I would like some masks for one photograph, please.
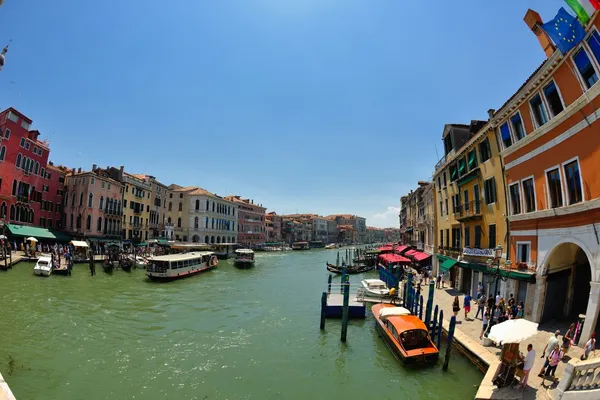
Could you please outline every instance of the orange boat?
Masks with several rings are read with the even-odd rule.
[[[426,326],[421,319],[416,316],[411,314],[410,311],[402,307],[398,307],[388,304],[377,304],[372,307],[372,312],[376,320],[376,328],[386,344],[395,356],[407,365],[414,365],[436,363],[440,352],[431,339]]]

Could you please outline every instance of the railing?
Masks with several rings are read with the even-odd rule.
[[[122,216],[122,210],[120,209],[113,209],[105,208],[104,211],[105,214],[110,215]]]
[[[436,164],[434,170],[438,170],[447,160],[454,156],[455,152],[455,151],[453,148],[449,153],[443,156]]]
[[[461,218],[478,217],[482,215],[481,208],[481,201],[470,201],[470,202],[458,205],[454,211],[456,219]]]
[[[600,398],[600,359],[595,358],[584,361],[575,361],[571,360],[567,365],[564,374],[557,387],[555,399],[567,398],[570,399],[578,396],[577,391],[586,391],[585,394],[579,393],[586,398]]]

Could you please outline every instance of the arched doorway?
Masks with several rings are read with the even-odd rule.
[[[221,243],[221,238],[219,235],[217,238],[217,242],[218,244]]]
[[[215,237],[213,236],[211,236],[211,244],[214,244],[215,242]]]
[[[209,237],[207,234],[205,237],[205,243],[208,244],[209,244]]]
[[[192,239],[192,240],[194,243],[198,243],[200,241],[200,237],[198,235],[194,235]]]
[[[592,275],[590,259],[583,245],[576,244],[572,241],[564,241],[554,246],[547,254],[544,261],[541,265],[541,275],[546,277],[546,289],[544,298],[543,309],[540,322],[553,321],[551,320],[562,321],[566,324],[577,321],[579,315],[585,315],[587,321],[593,322],[598,316],[586,315],[590,296]],[[585,342],[589,338],[579,338]]]

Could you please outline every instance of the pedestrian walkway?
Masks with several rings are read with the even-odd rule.
[[[520,350],[525,353],[527,344],[531,343],[536,353],[535,362],[529,377],[528,388],[521,393],[511,388],[498,389],[490,386],[489,390],[495,390],[493,398],[504,399],[547,399],[547,391],[557,386],[548,380],[543,383],[541,378],[537,376],[545,361],[542,357],[542,352],[550,336],[555,334],[556,329],[560,330],[559,343],[562,343],[562,333],[566,332],[569,324],[541,324],[538,329],[538,333],[520,346]],[[477,309],[476,303],[472,303],[471,311],[469,315],[469,320],[466,321],[464,316],[463,301],[464,295],[447,286],[445,289],[435,289],[435,303],[443,310],[445,319],[449,320],[452,315],[452,303],[455,296],[459,296],[461,309],[458,314],[456,329],[471,340],[481,344],[482,342],[479,338],[482,328],[482,318],[474,319]],[[563,376],[566,365],[571,358],[579,358],[584,351],[580,348],[572,345],[563,361],[558,365],[555,375],[559,379]],[[493,356],[495,360],[499,360],[501,346],[481,346]],[[494,365],[494,372],[487,371],[486,378],[493,375],[496,370]],[[490,358],[485,355],[477,354],[485,360]]]

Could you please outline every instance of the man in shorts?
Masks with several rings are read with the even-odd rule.
[[[468,314],[470,311],[472,298],[469,293],[467,293],[464,298],[464,306],[465,320],[468,320]]]

